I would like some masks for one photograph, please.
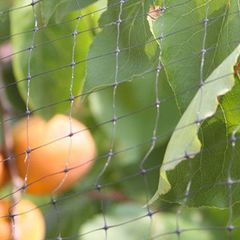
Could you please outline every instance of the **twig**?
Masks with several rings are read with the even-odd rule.
[[[96,200],[105,200],[121,202],[128,202],[132,200],[127,196],[122,193],[117,191],[109,192],[101,193],[103,192],[95,192],[97,191],[88,193],[88,195],[91,199]]]

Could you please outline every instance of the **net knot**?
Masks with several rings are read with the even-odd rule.
[[[27,147],[26,150],[26,154],[30,154],[32,151],[33,150],[29,147]]]
[[[147,173],[147,170],[143,168],[142,168],[140,172],[140,175],[143,176]]]
[[[101,184],[97,184],[95,187],[97,191],[101,191],[102,187],[102,185]]]
[[[229,225],[226,227],[228,231],[230,231],[234,230],[234,226],[233,225]]]

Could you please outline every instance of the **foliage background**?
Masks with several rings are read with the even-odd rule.
[[[73,115],[85,123],[91,129],[97,144],[99,159],[87,177],[67,192],[57,196],[57,206],[52,206],[50,197],[42,197],[24,196],[34,200],[45,214],[48,229],[46,237],[55,238],[60,231],[63,236],[73,236],[103,227],[102,210],[107,216],[108,224],[117,224],[139,216],[144,216],[138,221],[109,229],[109,239],[138,239],[176,230],[177,210],[182,209],[179,226],[183,229],[207,229],[198,237],[198,230],[182,232],[183,239],[227,239],[228,233],[225,227],[229,225],[239,226],[239,186],[237,182],[239,178],[239,146],[237,129],[240,121],[239,100],[240,83],[232,71],[239,55],[240,34],[239,27],[240,18],[239,1],[211,0],[174,1],[132,0],[122,2],[121,25],[118,31],[116,20],[120,17],[120,2],[116,0],[83,1],[43,0],[34,6],[36,16],[34,20],[32,7],[25,7],[17,11],[2,11],[0,25],[1,32],[0,41],[1,47],[10,42],[12,50],[11,64],[4,64],[4,78],[8,95],[17,115],[25,113],[28,88],[27,73],[31,75],[31,83],[30,106],[31,110],[47,119],[58,113],[69,114],[69,105],[73,40],[73,32],[77,30],[75,53],[73,94],[76,98],[74,102]],[[167,174],[171,190],[152,205],[152,209],[161,209],[152,218],[152,223],[146,215],[147,209],[142,208],[154,194],[158,186],[159,167],[174,159],[166,159],[166,148],[177,159],[182,160],[186,158],[177,152],[178,145],[183,153],[187,151],[174,136],[174,129],[186,113],[196,116],[197,108],[188,108],[199,90],[201,81],[209,81],[213,71],[217,71],[214,83],[207,91],[209,96],[213,95],[217,87],[219,93],[208,101],[202,101],[202,109],[206,111],[212,103],[217,110],[203,116],[199,130],[195,133],[189,128],[179,134],[178,139],[191,141],[198,136],[202,144],[200,152],[195,152],[189,161],[178,161],[179,165],[170,164]],[[104,209],[101,209],[101,200],[93,194],[96,177],[106,162],[106,155],[111,144],[112,130],[112,119],[114,115],[118,116],[114,141],[114,155],[109,166],[101,179]],[[29,0],[1,1],[0,9],[13,9],[30,4]],[[112,87],[116,70],[116,47],[120,49],[117,74],[118,87],[114,98]],[[152,19],[148,13],[152,6],[161,7],[161,16]],[[152,137],[156,137],[155,146],[142,167],[141,163],[151,146]],[[156,98],[160,99],[159,118],[157,128],[155,124],[157,117]],[[104,236],[89,234],[86,239],[104,239]],[[33,39],[33,28],[36,18],[38,23],[38,29]],[[229,140],[234,132],[237,138],[234,146]],[[186,201],[184,195],[190,181],[191,187]],[[238,229],[232,232],[234,239],[240,238]],[[185,119],[182,124],[191,126],[195,123]],[[237,180],[231,187],[227,184],[229,179]],[[33,47],[30,64],[28,47]],[[219,227],[222,231],[212,231],[211,226]],[[226,85],[221,79],[232,85],[226,92]],[[158,77],[156,72],[160,62],[161,70]],[[145,175],[140,174],[142,169],[148,170]],[[9,190],[9,185],[1,194],[6,194]],[[170,237],[177,239],[175,231]],[[76,25],[77,16],[81,17]],[[113,97],[116,105],[113,109]],[[232,54],[232,60],[227,58]],[[173,139],[171,146],[169,139]]]

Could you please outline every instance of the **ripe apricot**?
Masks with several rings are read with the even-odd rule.
[[[2,182],[4,178],[4,164],[2,155],[0,155],[0,187],[2,184]]]
[[[15,224],[14,231],[18,240],[40,240],[44,239],[45,231],[45,225],[44,218],[40,210],[30,201],[26,199],[22,200],[15,206],[14,213],[15,214],[14,221]],[[11,204],[9,200],[2,200],[0,203],[0,240],[11,240],[13,237],[12,226],[12,222],[8,216],[11,211]]]
[[[5,201],[1,201],[0,204],[0,239],[5,240],[10,240],[11,238],[11,227],[10,222],[8,217],[7,217],[9,213],[8,211],[9,207],[9,202]]]
[[[23,178],[27,177],[27,184],[29,184],[26,191],[30,193],[42,195],[51,193],[57,190],[62,191],[68,188],[87,173],[93,162],[96,152],[95,143],[91,134],[82,123],[75,119],[71,119],[71,128],[72,136],[70,133],[70,120],[68,116],[58,114],[47,122],[38,116],[31,116],[28,122],[28,128],[27,125],[27,120],[25,119],[16,124],[13,132],[14,152],[17,156],[16,161],[17,168],[21,177]],[[32,149],[27,160],[25,154],[19,155],[21,153],[25,152],[28,146]]]

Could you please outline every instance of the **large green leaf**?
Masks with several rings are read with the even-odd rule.
[[[234,83],[233,68],[239,54],[239,49],[236,49],[232,56],[231,60],[225,60],[239,44],[240,35],[238,30],[239,26],[239,16],[235,10],[237,6],[236,2],[229,4],[225,1],[191,1],[183,2],[171,8],[167,8],[165,12],[156,20],[151,20],[150,24],[152,32],[156,38],[160,37],[159,44],[162,50],[161,60],[168,74],[169,80],[181,109],[187,109],[178,124],[176,130],[171,138],[163,161],[163,165],[161,169],[160,180],[158,191],[152,200],[154,200],[161,194],[168,192],[170,187],[165,171],[172,169],[185,158],[194,157],[200,150],[201,145],[198,139],[199,123],[206,118],[214,114],[217,107],[217,96],[225,93],[231,89]],[[237,107],[237,88],[234,88],[235,94],[230,93],[222,99],[224,114],[229,126],[235,121],[236,124],[238,112],[228,111],[226,107],[233,106]],[[204,85],[197,93],[193,91],[185,91],[199,85],[201,81],[207,79],[211,81],[215,77],[220,79]],[[175,59],[182,59],[182,64],[170,64]],[[228,87],[220,84],[225,79],[229,84]],[[181,172],[181,176],[188,175],[184,170]],[[222,62],[227,65],[220,67],[219,66]],[[222,78],[225,74],[231,77]],[[212,142],[210,142],[208,147],[212,147]],[[178,91],[185,93],[178,95]],[[167,0],[166,5],[171,4]]]
[[[235,79],[233,73],[233,67],[237,60],[240,53],[240,44],[227,59],[214,70],[212,74],[208,77],[191,102],[178,123],[174,132],[172,135],[165,153],[163,163],[160,172],[159,186],[156,194],[151,201],[154,201],[160,195],[167,193],[171,187],[166,176],[166,172],[173,169],[182,161],[186,159],[195,157],[195,155],[199,153],[201,149],[201,143],[198,136],[200,125],[204,120],[214,115],[218,106],[218,98],[231,90],[234,85]]]
[[[210,206],[222,208],[231,208],[230,201],[232,205],[239,201],[240,191],[238,182],[235,183],[235,179],[239,179],[239,157],[240,145],[238,141],[236,143],[234,147],[230,144],[231,140],[231,135],[228,135],[226,125],[222,111],[219,109],[215,117],[208,119],[201,128],[200,139],[203,144],[201,152],[193,158],[188,161],[183,161],[174,168],[176,169],[168,171],[167,175],[172,187],[169,192],[161,197],[168,201],[175,201],[180,203],[184,202],[190,206]],[[187,191],[187,185],[191,182],[190,188]],[[233,184],[230,183],[232,178]]]
[[[33,44],[33,32],[26,33],[12,38],[13,52],[18,54],[13,55],[13,63],[14,71],[18,85],[19,90],[24,100],[27,101],[27,88],[28,84],[26,80],[22,81],[27,78],[28,72],[32,77],[30,84],[30,96],[29,100],[31,108],[34,109],[41,107],[67,99],[70,95],[71,75],[71,70],[73,42],[73,38],[71,34],[75,29],[77,22],[75,21],[62,25],[56,25],[53,27],[47,27],[35,33],[35,38]],[[34,24],[32,9],[27,7],[19,11],[11,14],[11,33],[23,32],[33,28]],[[76,39],[75,56],[75,62],[86,59],[88,50],[93,38],[93,33],[90,31],[86,31],[77,35]],[[73,94],[75,95],[80,93],[83,87],[86,63],[82,62],[75,65],[75,76],[73,84]],[[59,104],[38,113],[46,116],[52,115],[57,112],[65,112],[69,107],[69,103]],[[78,31],[82,31],[92,27],[91,16],[87,15],[79,21]],[[91,6],[86,9],[81,10],[82,14],[88,13],[94,10],[95,6]],[[68,19],[73,19],[77,14],[76,12],[68,15]],[[43,27],[40,16],[38,22],[39,28]],[[28,47],[34,46],[31,56]],[[17,7],[20,1],[14,6]],[[25,3],[30,3],[26,0]],[[53,69],[59,69],[58,71]]]

